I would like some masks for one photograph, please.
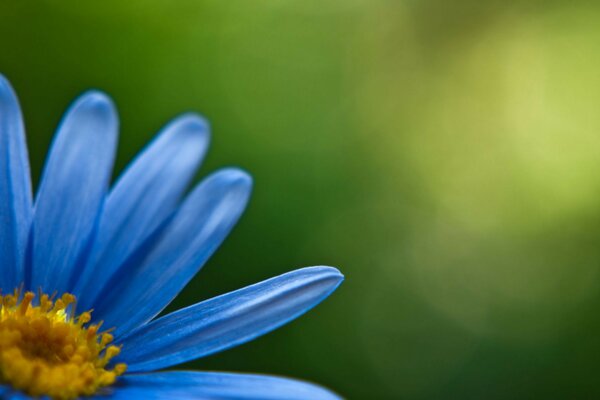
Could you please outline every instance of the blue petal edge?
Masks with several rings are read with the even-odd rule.
[[[0,73],[0,253],[2,257],[2,267],[0,271],[0,290],[5,293],[13,290],[23,282],[24,276],[24,259],[27,240],[32,214],[32,196],[30,174],[24,128],[20,107],[16,95],[7,79]]]
[[[175,312],[143,326],[117,341],[123,348],[117,360],[128,363],[128,370],[132,372],[153,370],[170,366],[218,352],[251,340],[273,330],[303,314],[323,300],[336,289],[343,280],[343,276],[336,268],[319,266],[299,269],[236,291],[207,300]]]
[[[266,375],[210,372],[174,371],[135,375],[125,375],[116,386],[112,388],[113,392],[95,398],[102,399],[206,399],[273,400],[340,400],[339,396],[327,389],[311,383],[293,379]]]

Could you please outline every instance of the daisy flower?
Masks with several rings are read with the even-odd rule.
[[[68,109],[53,140],[35,198],[33,199],[23,122],[18,102],[9,82],[0,75],[0,251],[3,259],[0,268],[0,394],[3,398],[188,399],[337,399],[335,394],[319,386],[291,379],[249,374],[160,370],[215,353],[249,341],[296,318],[326,298],[344,279],[338,270],[329,266],[306,267],[193,305],[161,317],[156,317],[195,275],[232,229],[247,205],[253,180],[243,171],[232,167],[212,173],[183,198],[184,192],[207,149],[209,138],[207,122],[195,114],[185,114],[170,122],[136,158],[109,189],[118,131],[116,108],[107,96],[95,90],[84,94]]]

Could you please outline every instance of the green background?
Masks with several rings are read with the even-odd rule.
[[[92,86],[110,94],[120,110],[121,134],[116,171],[120,171],[166,121],[184,111],[197,110],[212,122],[212,147],[197,179],[221,166],[236,165],[247,169],[255,179],[255,190],[247,212],[224,245],[173,304],[171,310],[305,265],[337,265],[347,277],[337,292],[308,315],[256,341],[185,366],[200,369],[275,373],[320,382],[348,398],[437,399],[593,398],[600,395],[600,245],[600,9],[594,2],[437,0],[231,1],[0,1],[0,69],[16,88],[24,110],[34,181],[38,179],[51,135],[69,101]]]

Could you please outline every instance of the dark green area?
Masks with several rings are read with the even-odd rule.
[[[464,399],[598,398],[597,368],[600,352],[600,93],[600,9],[591,2],[547,2],[367,0],[287,2],[269,1],[137,1],[0,1],[0,71],[10,79],[18,93],[25,114],[34,180],[38,179],[48,143],[64,109],[77,94],[93,86],[110,94],[120,110],[121,136],[116,171],[120,171],[166,121],[183,111],[196,110],[212,121],[212,147],[198,178],[217,168],[233,164],[247,169],[256,181],[249,210],[224,245],[169,309],[174,309],[304,266],[324,264],[340,267],[347,280],[333,296],[304,317],[247,345],[189,364],[189,368],[282,374],[320,382],[349,398]]]

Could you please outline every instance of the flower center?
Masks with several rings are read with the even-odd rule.
[[[99,333],[100,324],[88,324],[91,318],[90,312],[84,312],[77,316],[74,315],[75,297],[67,292],[57,299],[44,294],[39,295],[39,301],[33,302],[35,295],[31,291],[21,295],[21,290],[15,290],[14,294],[0,297],[0,382],[11,386],[32,396],[48,396],[54,399],[71,399],[81,396],[95,394],[100,388],[113,384],[118,376],[125,373],[126,364],[118,364],[108,370],[107,365],[120,351],[119,347],[111,345],[113,337],[109,332]]]

